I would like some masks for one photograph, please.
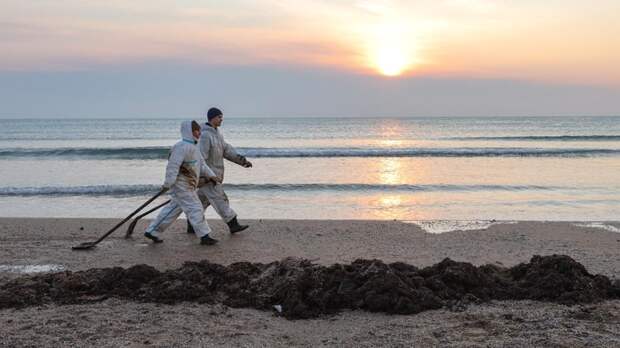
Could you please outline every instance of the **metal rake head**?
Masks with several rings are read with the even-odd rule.
[[[95,242],[85,242],[71,248],[74,250],[88,250],[93,248],[97,245],[96,244]]]

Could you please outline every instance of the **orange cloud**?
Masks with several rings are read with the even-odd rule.
[[[0,19],[1,35],[0,50],[8,53],[0,57],[0,70],[78,68],[95,64],[124,64],[159,59],[171,59],[201,64],[262,64],[322,66],[363,73],[395,73],[452,76],[515,78],[561,82],[620,84],[620,40],[620,24],[615,17],[620,11],[620,2],[608,0],[600,0],[597,4],[520,2],[514,3],[484,0],[356,1],[298,0],[294,2],[273,0],[260,2],[237,0],[225,2],[191,2],[183,6],[170,2],[139,0],[82,1],[74,0],[25,2],[21,0],[6,0]]]

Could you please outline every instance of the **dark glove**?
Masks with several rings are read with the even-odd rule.
[[[242,166],[246,168],[248,168],[252,167],[252,163],[245,158],[244,156],[240,155],[238,155],[238,157],[240,161]]]

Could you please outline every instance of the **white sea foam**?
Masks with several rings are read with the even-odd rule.
[[[432,233],[442,233],[462,230],[460,231],[473,230],[481,230],[486,229],[495,224],[509,224],[516,223],[516,221],[506,221],[484,220],[443,220],[421,221],[410,220],[402,222],[415,224],[427,232]]]
[[[66,268],[62,265],[54,264],[43,264],[41,265],[0,265],[0,272],[19,273],[27,274],[34,273],[56,272],[64,270]]]
[[[577,223],[573,225],[581,227],[594,228],[603,229],[609,231],[620,233],[620,228],[616,227],[612,225],[601,222],[590,222],[586,223]]]

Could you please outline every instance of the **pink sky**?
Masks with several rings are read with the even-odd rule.
[[[221,105],[232,116],[362,116],[366,117],[455,116],[491,116],[620,115],[620,0],[355,0],[3,0],[0,21],[0,118],[41,117],[171,117],[200,113],[206,105]]]
[[[570,83],[620,86],[620,22],[616,19],[620,10],[620,2],[608,0],[588,1],[496,1],[474,0],[412,1],[222,1],[102,0],[4,0],[0,17],[0,50],[5,53],[0,58],[0,70],[7,71],[94,69],[98,66],[132,64],[164,59],[201,65],[263,65],[326,68],[362,74],[381,74],[388,70],[406,76],[427,76],[516,79],[557,83]]]

